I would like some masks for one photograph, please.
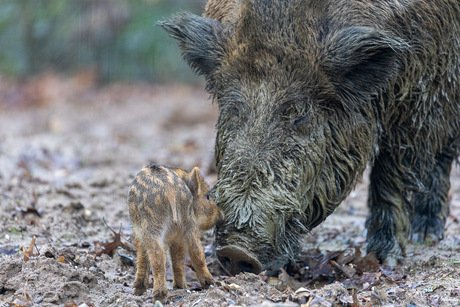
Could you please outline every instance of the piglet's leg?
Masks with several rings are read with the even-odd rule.
[[[146,252],[144,248],[139,240],[135,239],[135,243],[137,252],[137,269],[136,276],[134,284],[134,293],[137,295],[141,295],[145,292],[148,285],[148,275],[149,265],[147,256]],[[145,282],[147,279],[147,283]]]
[[[189,255],[191,259],[192,265],[196,272],[198,278],[203,288],[207,288],[211,285],[215,285],[214,280],[207,267],[206,262],[205,256],[203,250],[200,239],[201,236],[199,231],[197,227],[197,229],[191,232],[187,239],[188,245]]]
[[[147,252],[148,256],[152,269],[154,279],[153,292],[154,299],[162,301],[167,296],[166,273],[166,254],[164,248],[159,240],[154,240],[148,245]]]
[[[147,256],[146,254],[147,263],[145,272],[145,276],[144,283],[146,288],[150,287],[149,286],[150,267],[150,262],[149,264]]]
[[[170,255],[172,264],[172,268],[174,277],[173,286],[175,288],[183,289],[187,288],[186,280],[185,278],[184,267],[185,255],[186,249],[185,242],[180,241],[178,242],[173,242],[170,247]]]

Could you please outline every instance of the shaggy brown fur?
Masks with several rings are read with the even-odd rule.
[[[211,0],[206,7],[206,18],[183,13],[161,24],[179,43],[186,61],[199,73],[206,77],[208,89],[219,105],[220,114],[217,126],[216,153],[218,180],[215,189],[216,202],[226,216],[225,224],[217,231],[217,253],[224,264],[233,267],[242,250],[257,258],[266,270],[273,273],[295,256],[298,250],[298,234],[319,225],[352,190],[369,161],[373,164],[369,196],[368,251],[374,251],[380,260],[393,265],[404,254],[407,238],[419,242],[441,239],[448,210],[447,197],[451,165],[460,148],[460,7],[458,0],[346,0],[237,0],[233,1]],[[259,264],[252,260],[240,262],[240,268],[256,268]],[[235,253],[222,252],[227,245],[238,246],[239,251]]]
[[[166,253],[169,249],[174,277],[173,288],[187,288],[184,271],[185,252],[188,251],[191,261],[201,285],[205,287],[215,283],[207,268],[202,246],[200,240],[200,230],[208,230],[219,220],[223,218],[215,203],[209,196],[209,188],[201,176],[198,168],[194,168],[190,173],[179,169],[170,169],[152,164],[143,168],[134,180],[129,192],[129,213],[132,221],[137,253],[137,271],[134,286],[136,295],[142,295],[147,289],[150,266],[152,266],[154,279],[153,294],[155,299],[163,300],[167,295],[166,276]]]

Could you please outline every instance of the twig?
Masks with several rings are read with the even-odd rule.
[[[201,298],[200,298],[195,302],[193,303],[192,307],[196,306],[201,300]]]
[[[109,228],[114,234],[118,234],[109,226],[104,217],[102,217],[102,219],[107,228]],[[121,230],[121,225],[122,225],[120,222],[120,232]]]
[[[26,290],[27,285],[27,281],[24,285],[23,292],[24,297],[28,302],[32,302],[32,300],[30,296],[29,295]]]
[[[23,251],[24,255],[23,254],[23,259],[25,262],[28,261],[33,254],[33,249],[35,245],[36,237],[35,235],[34,237],[33,237],[28,249],[27,249],[23,247]]]

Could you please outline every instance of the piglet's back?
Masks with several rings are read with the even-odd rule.
[[[144,224],[142,221],[148,221],[148,225],[143,225],[143,227],[148,227],[150,231],[155,231],[155,224],[163,224],[168,221],[177,224],[181,224],[182,218],[189,215],[189,212],[192,208],[192,195],[189,188],[181,178],[174,172],[166,167],[150,164],[142,169],[135,178],[130,188],[128,197],[129,207],[129,212],[134,226]]]

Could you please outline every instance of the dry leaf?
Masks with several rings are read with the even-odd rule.
[[[129,242],[123,243],[121,240],[121,234],[122,226],[120,223],[120,228],[118,233],[113,230],[106,222],[104,218],[103,220],[104,222],[107,227],[112,231],[115,236],[114,240],[112,242],[106,243],[102,243],[97,241],[95,242],[94,243],[96,252],[96,256],[99,256],[103,254],[108,254],[106,255],[112,256],[114,251],[119,247],[122,247],[129,251],[135,251],[135,247],[131,244]],[[99,246],[103,247],[99,250],[96,250],[96,249]]]
[[[56,260],[61,263],[65,263],[66,262],[64,256],[61,256]]]

